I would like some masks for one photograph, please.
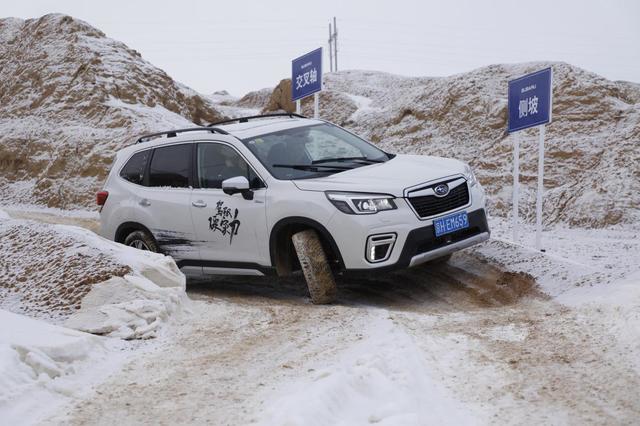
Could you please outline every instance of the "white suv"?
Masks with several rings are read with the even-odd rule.
[[[164,253],[174,257],[179,267],[187,274],[287,275],[302,268],[313,303],[327,303],[334,299],[336,290],[333,274],[354,271],[385,271],[412,266],[434,260],[446,260],[453,252],[489,239],[489,231],[485,214],[485,194],[469,167],[458,160],[426,156],[389,154],[334,124],[293,114],[273,114],[225,121],[208,126],[164,132],[141,137],[135,144],[119,151],[103,190],[96,195],[101,209],[101,236],[135,247]]]

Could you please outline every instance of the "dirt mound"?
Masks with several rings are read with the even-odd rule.
[[[105,281],[114,276],[121,277],[131,272],[131,268],[126,265],[120,264],[105,254],[90,252],[85,245],[68,235],[61,234],[51,227],[45,226],[28,226],[18,221],[11,221],[5,226],[0,226],[0,270],[0,301],[5,300],[4,304],[19,300],[19,305],[25,309],[27,314],[38,317],[46,316],[65,317],[80,309],[81,301],[91,289],[92,285]]]
[[[341,124],[345,124],[354,112],[358,109],[356,103],[348,95],[338,91],[332,90],[324,90],[319,95],[319,108],[321,116],[329,115],[332,121]],[[278,111],[295,112],[296,108],[295,102],[291,101],[291,79],[283,79],[276,87],[273,91],[262,111],[266,113]],[[309,96],[301,101],[301,114],[312,117],[314,113],[313,97]]]
[[[268,103],[271,96],[273,90],[270,88],[266,88],[259,90],[250,92],[245,95],[236,102],[236,106],[246,108],[254,108],[261,109]]]
[[[507,119],[507,82],[516,77],[551,65],[554,72],[553,122],[547,126],[545,173],[545,223],[563,222],[572,225],[601,227],[621,223],[638,223],[640,219],[640,86],[633,83],[609,81],[597,75],[565,63],[528,63],[513,65],[495,65],[444,78],[413,78],[368,71],[345,71],[324,75],[325,90],[321,94],[321,117],[338,123],[368,138],[389,152],[426,154],[459,158],[471,164],[488,193],[490,213],[509,215],[511,203],[513,138],[506,133]],[[530,221],[535,217],[535,190],[537,170],[537,129],[518,132],[521,138],[521,216]],[[283,80],[274,90],[265,111],[280,109],[292,111],[294,107],[290,100],[290,80]],[[309,116],[312,111],[311,98],[303,101],[303,112]]]
[[[185,280],[172,259],[163,255],[136,250],[102,239],[90,231],[70,226],[44,224],[32,221],[12,219],[0,211],[0,308],[73,328],[98,334],[106,334],[130,339],[152,337],[159,326],[186,303]]]
[[[174,81],[163,71],[141,58],[140,54],[121,43],[106,37],[103,33],[84,22],[65,15],[51,14],[38,19],[23,20],[11,18],[0,20],[0,154],[0,192],[4,200],[26,203],[42,203],[50,206],[66,208],[91,205],[95,190],[99,188],[113,159],[114,151],[129,143],[140,133],[209,122],[223,118],[211,102],[190,89]]]

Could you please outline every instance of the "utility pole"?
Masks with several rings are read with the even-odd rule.
[[[337,42],[338,34],[337,30],[336,17],[333,17],[333,31],[334,29],[333,37],[334,45],[335,65],[335,71],[338,71],[338,47]]]
[[[329,45],[329,50],[330,68],[330,72],[333,72],[333,49],[332,47],[333,41],[332,26],[330,21],[329,24],[329,37],[328,41]]]

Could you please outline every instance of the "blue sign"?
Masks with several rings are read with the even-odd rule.
[[[322,90],[322,48],[319,48],[292,61],[292,100],[295,101]]]
[[[551,121],[552,109],[552,68],[546,68],[546,69],[533,73],[524,76],[509,82],[508,87],[508,131],[511,132],[548,123]]]

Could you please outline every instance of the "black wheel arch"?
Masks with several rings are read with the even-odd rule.
[[[143,231],[150,235],[153,239],[157,246],[157,241],[152,232],[148,228],[141,224],[137,222],[123,222],[117,229],[115,235],[114,241],[123,244],[127,236],[131,233],[137,231]]]
[[[283,271],[283,260],[290,255],[290,251],[293,247],[290,237],[293,233],[306,229],[314,229],[319,235],[321,240],[325,246],[325,250],[330,252],[326,253],[328,257],[340,271],[344,271],[345,267],[344,262],[337,244],[331,234],[325,226],[315,220],[306,217],[298,216],[294,216],[281,219],[272,227],[269,240],[269,246],[271,265],[277,269],[279,275],[286,275]]]

